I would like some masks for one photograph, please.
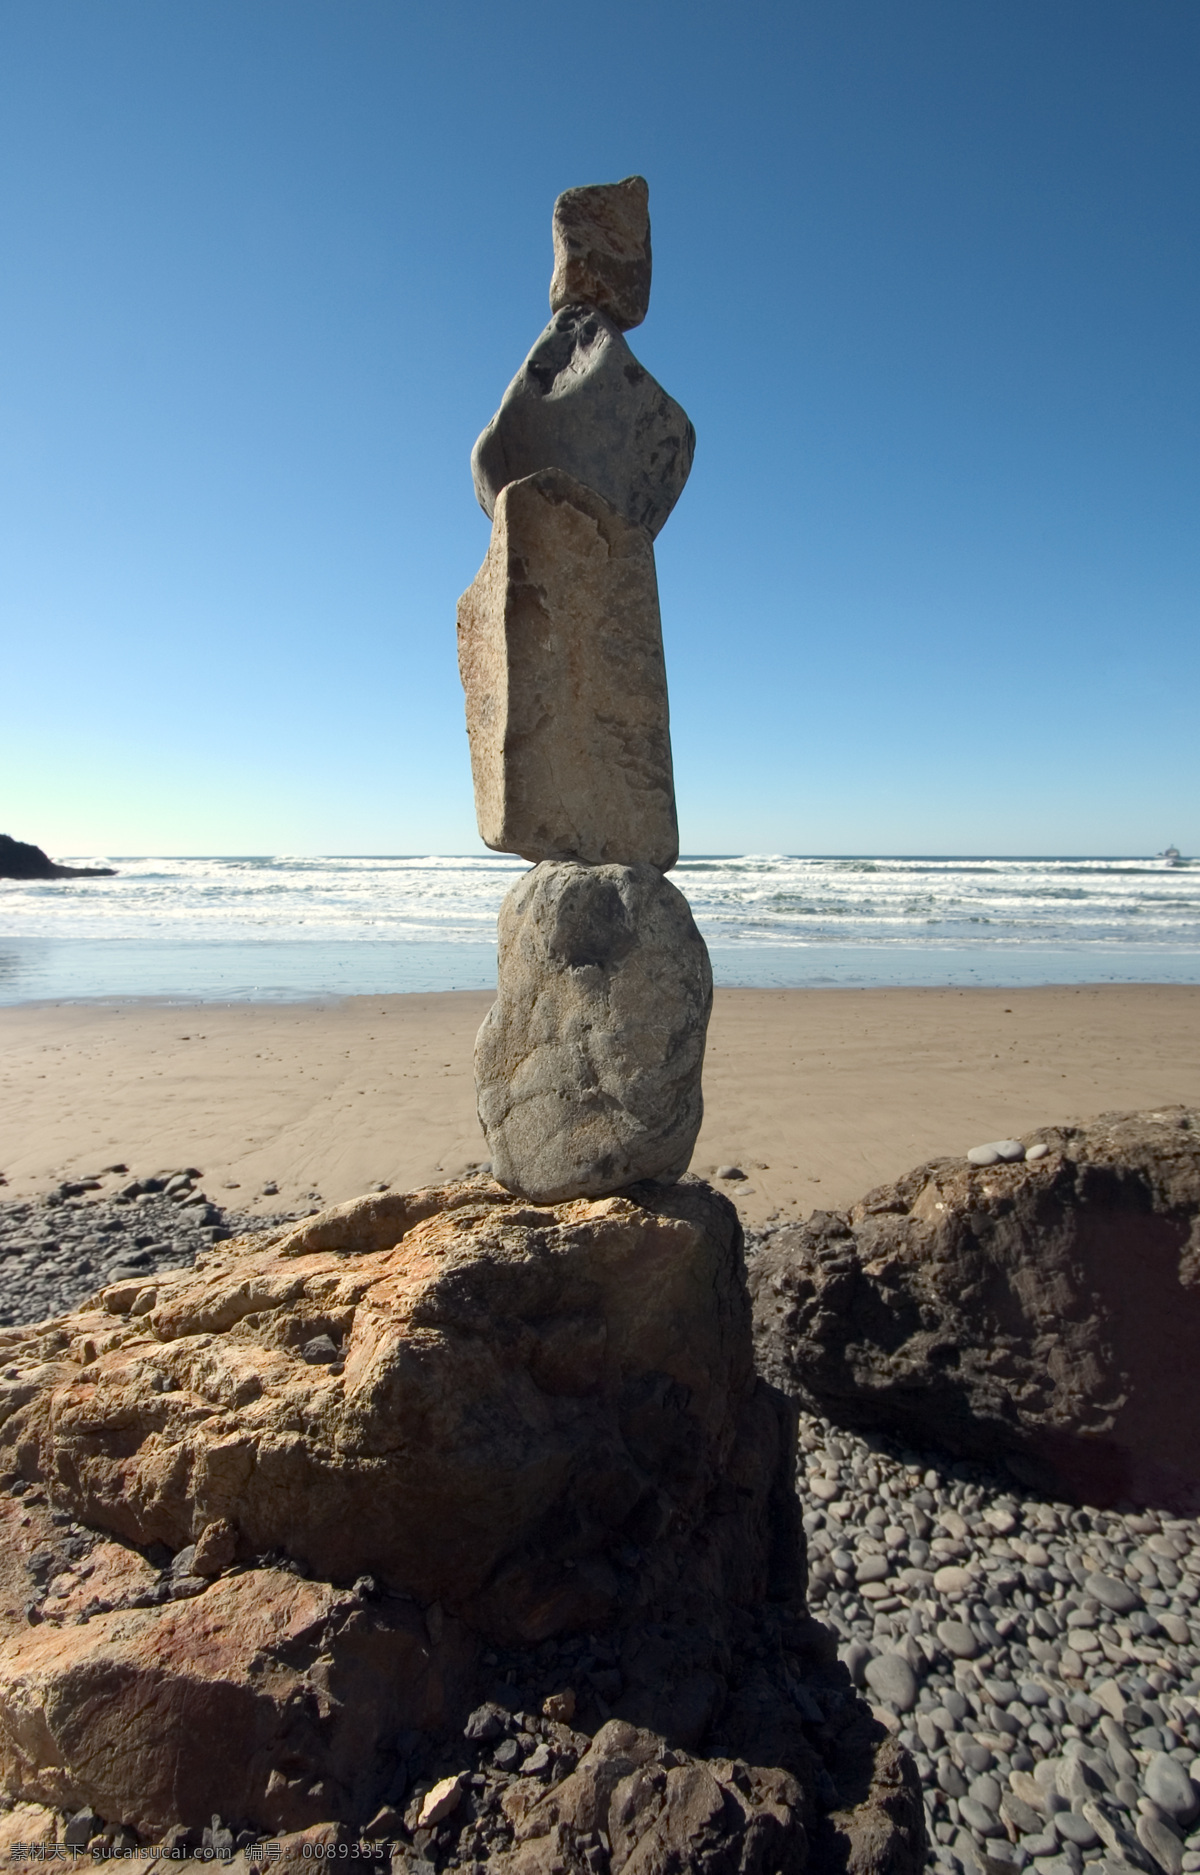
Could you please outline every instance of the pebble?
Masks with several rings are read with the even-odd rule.
[[[872,1659],[865,1669],[865,1681],[878,1698],[891,1706],[899,1713],[906,1713],[916,1704],[918,1690],[916,1675],[908,1660],[898,1653],[885,1652]]]
[[[814,1415],[802,1415],[798,1486],[808,1541],[810,1610],[834,1630],[841,1660],[913,1753],[925,1796],[930,1868],[938,1875],[995,1875],[1002,1865],[1032,1875],[1200,1875],[1200,1522],[1146,1510],[1121,1513],[1040,1500],[1003,1474],[878,1436],[853,1435]]]
[[[979,1653],[979,1641],[973,1630],[967,1623],[948,1619],[940,1622],[937,1627],[937,1638],[947,1652],[957,1658],[970,1659]]]
[[[1008,1139],[986,1143],[969,1149],[966,1155],[967,1161],[973,1165],[986,1167],[1002,1162],[1020,1162],[1026,1158],[1026,1150],[1020,1141]]]
[[[1152,1757],[1146,1769],[1143,1784],[1146,1796],[1166,1815],[1181,1821],[1190,1821],[1200,1808],[1197,1791],[1188,1772],[1175,1758],[1161,1751]]]
[[[76,1308],[112,1281],[193,1266],[196,1256],[216,1243],[245,1232],[275,1228],[315,1209],[270,1216],[252,1216],[224,1208],[206,1197],[193,1171],[122,1180],[118,1190],[105,1190],[100,1181],[73,1181],[36,1199],[0,1201],[0,1268],[4,1280],[0,1327],[38,1321]]]

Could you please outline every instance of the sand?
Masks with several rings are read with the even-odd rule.
[[[402,1189],[459,1173],[487,1156],[474,1111],[471,1059],[473,1035],[491,1000],[487,993],[449,992],[285,1005],[57,1004],[0,1008],[0,1166],[9,1199],[121,1162],[138,1175],[195,1165],[214,1200],[265,1213],[312,1201],[335,1203],[383,1182]],[[706,1118],[693,1164],[699,1172],[737,1164],[748,1176],[727,1186],[751,1224],[842,1206],[928,1157],[961,1153],[976,1143],[1107,1110],[1200,1103],[1200,986],[1100,986],[1019,990],[718,990],[705,1072]]]

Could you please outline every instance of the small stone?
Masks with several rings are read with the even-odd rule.
[[[716,1179],[727,1181],[740,1181],[746,1179],[746,1174],[743,1169],[735,1165],[725,1165],[717,1168],[715,1174]]]
[[[891,1573],[891,1565],[886,1555],[873,1554],[862,1557],[855,1566],[855,1578],[859,1585],[883,1582]]]
[[[979,1639],[967,1623],[953,1620],[942,1620],[937,1627],[937,1638],[948,1653],[957,1658],[972,1659],[979,1653]]]
[[[1031,1810],[1044,1816],[1046,1809],[1046,1791],[1034,1776],[1025,1771],[1013,1771],[1010,1776],[1011,1789],[1015,1798]]]
[[[1166,1822],[1156,1817],[1140,1815],[1135,1820],[1135,1828],[1139,1840],[1167,1875],[1182,1875],[1184,1864],[1184,1851],[1182,1842]]]
[[[501,1707],[492,1702],[486,1702],[471,1712],[464,1729],[464,1737],[471,1743],[488,1743],[502,1736],[505,1730],[507,1715]]]
[[[958,1799],[965,1797],[967,1790],[967,1783],[961,1771],[950,1758],[939,1761],[936,1773],[936,1782],[946,1795]]]
[[[466,1782],[464,1774],[442,1778],[430,1789],[423,1799],[418,1818],[418,1827],[424,1828],[435,1827],[455,1811],[462,1799]]]
[[[1073,1809],[1068,1809],[1055,1813],[1053,1820],[1054,1827],[1063,1841],[1075,1843],[1080,1849],[1092,1847],[1098,1840],[1097,1832],[1092,1822],[1080,1812]]]
[[[498,996],[476,1039],[475,1064],[479,1114],[491,1149],[494,1175],[508,1189],[541,1204],[608,1194],[641,1179],[676,1180],[687,1169],[702,1116],[700,1077],[712,991],[708,954],[683,896],[653,868],[543,863],[526,875],[505,898],[499,918]]]
[[[959,1596],[969,1591],[975,1578],[968,1569],[955,1565],[944,1565],[934,1572],[933,1585],[936,1592],[941,1595]]]
[[[989,1772],[972,1780],[968,1788],[968,1795],[993,1813],[1000,1811],[1002,1792],[998,1780]]]
[[[1036,1161],[1048,1156],[1050,1148],[1043,1142],[1036,1142],[1025,1149],[1025,1161]]]
[[[63,1836],[64,1846],[69,1849],[84,1849],[103,1827],[101,1819],[87,1807],[73,1814],[66,1825]]]
[[[861,1641],[851,1641],[838,1648],[838,1657],[845,1665],[855,1686],[861,1690],[865,1683],[865,1670],[872,1658],[871,1650]]]
[[[1098,1702],[1119,1724],[1123,1722],[1127,1701],[1125,1695],[1116,1681],[1110,1678],[1101,1681],[1092,1687],[1092,1695]]]
[[[584,303],[599,308],[623,331],[642,323],[648,310],[652,265],[647,182],[635,174],[617,183],[576,187],[563,192],[555,201],[552,229],[555,265],[550,288],[550,304],[553,311]]]
[[[512,1772],[521,1761],[521,1748],[514,1737],[503,1740],[493,1754],[493,1761],[497,1768],[506,1772]]]
[[[907,1712],[915,1705],[918,1691],[916,1677],[909,1662],[900,1653],[890,1652],[881,1654],[869,1662],[865,1670],[866,1684],[880,1699],[895,1707],[898,1712]]]
[[[554,1756],[547,1744],[543,1741],[538,1743],[523,1762],[521,1768],[523,1776],[544,1776],[551,1770],[555,1761]]]
[[[1145,1793],[1167,1816],[1184,1823],[1192,1820],[1200,1806],[1197,1790],[1186,1770],[1171,1756],[1161,1751],[1151,1758],[1142,1780]]]
[[[1003,1831],[997,1815],[969,1795],[958,1800],[960,1817],[974,1830],[986,1836]]]
[[[339,1352],[331,1337],[323,1333],[309,1339],[303,1346],[301,1351],[304,1361],[312,1365],[324,1365],[338,1361]]]
[[[1019,1795],[1014,1788],[1002,1796],[999,1805],[1000,1816],[1012,1822],[1019,1834],[1039,1834],[1043,1826],[1043,1818],[1038,1809]],[[1014,1778],[1021,1774],[1013,1773]]]
[[[968,1150],[966,1157],[970,1164],[981,1167],[991,1166],[999,1162],[999,1154],[993,1145],[981,1145]]]
[[[1128,1583],[1104,1574],[1094,1573],[1087,1576],[1084,1586],[1085,1594],[1117,1614],[1127,1613],[1139,1606],[1141,1597]]]
[[[544,1717],[561,1724],[570,1724],[576,1710],[576,1693],[569,1688],[559,1693],[546,1696],[543,1701],[541,1710]]]
[[[208,1577],[217,1575],[234,1563],[237,1547],[237,1531],[226,1519],[218,1519],[208,1524],[199,1537],[194,1548],[192,1571],[198,1575]]]

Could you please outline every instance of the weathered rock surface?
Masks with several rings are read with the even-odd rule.
[[[753,1374],[740,1230],[732,1206],[697,1181],[594,1203],[535,1208],[482,1181],[357,1201],[290,1229],[217,1246],[192,1270],[109,1287],[95,1307],[4,1336],[0,1514],[0,1784],[13,1802],[12,1841],[158,1840],[170,1828],[265,1831],[297,1848],[351,1826],[396,1841],[398,1859],[453,1859],[514,1871],[853,1869],[915,1875],[924,1848],[914,1772],[855,1697],[827,1633],[803,1613],[803,1542],[792,1483],[795,1432],[786,1405]],[[303,1356],[320,1331],[340,1357],[314,1367]]]
[[[821,1214],[773,1233],[750,1269],[761,1370],[798,1398],[850,1426],[883,1429],[966,1456],[1007,1460],[1022,1481],[1094,1505],[1128,1500],[1194,1514],[1200,1506],[1200,1397],[1194,1385],[1195,1348],[1200,1344],[1200,1113],[1177,1108],[1161,1112],[1104,1115],[1086,1124],[1039,1130],[1045,1156],[979,1168],[956,1159],[931,1162],[865,1197],[846,1214]]]
[[[556,200],[553,213],[554,270],[550,288],[550,305],[554,312],[579,303],[600,309],[623,331],[641,324],[648,310],[652,269],[648,190],[646,179],[635,175],[613,184],[589,185],[566,190]]]
[[[0,835],[0,878],[22,880],[64,878],[115,877],[115,868],[83,868],[63,866],[55,863],[36,845],[15,840],[7,835]]]
[[[459,665],[465,692],[478,825],[485,845],[533,860],[574,858],[590,862],[650,863],[666,871],[678,857],[667,694],[653,549],[645,530],[625,520],[604,498],[556,468],[508,484],[497,499],[491,544],[483,566],[458,607]]]
[[[508,1875],[589,1875],[587,1852],[602,1834],[611,1845],[611,1867],[643,1870],[762,1871],[764,1875],[799,1875],[808,1866],[811,1813],[804,1788],[786,1770],[753,1768],[726,1760],[698,1764],[668,1753],[664,1763],[660,1738],[620,1720],[611,1720],[598,1733],[574,1773],[548,1790],[539,1785],[511,1791],[506,1803],[514,1824],[515,1846],[496,1865]]]
[[[201,1256],[197,1270],[110,1286],[101,1304],[36,1331],[6,1331],[0,1457],[10,1473],[43,1480],[56,1502],[92,1528],[178,1552],[195,1543],[247,1566],[269,1553],[292,1558],[326,1580],[349,1583],[368,1571],[389,1588],[463,1618],[480,1634],[529,1642],[639,1606],[684,1571],[680,1597],[756,1599],[770,1572],[772,1467],[787,1469],[786,1431],[753,1373],[738,1224],[732,1206],[701,1183],[539,1210],[486,1181],[360,1201],[273,1238],[236,1240]],[[731,1466],[750,1465],[757,1527],[713,1510]],[[322,1334],[333,1339],[339,1359],[314,1365],[304,1352]]]
[[[444,1726],[468,1696],[476,1649],[462,1624],[447,1620],[434,1646],[422,1611],[411,1602],[307,1581],[280,1569],[258,1568],[192,1586],[182,1599],[152,1602],[143,1577],[156,1578],[138,1552],[108,1544],[129,1559],[123,1593],[110,1567],[103,1598],[88,1579],[88,1612],[51,1611],[35,1626],[0,1621],[0,1781],[8,1796],[73,1812],[86,1806],[154,1841],[172,1823],[205,1821],[216,1811],[258,1828],[284,1832],[327,1819],[363,1816],[404,1778],[395,1743],[410,1728]]]
[[[490,519],[502,488],[546,468],[559,468],[598,493],[630,521],[656,535],[664,525],[690,474],[695,444],[695,432],[684,411],[637,361],[615,323],[595,308],[572,305],[557,313],[535,344],[504,396],[500,409],[476,442],[471,461],[477,497]]]
[[[689,1162],[702,1117],[701,1073],[712,986],[707,952],[682,895],[653,868],[543,863],[510,890],[499,916],[498,998],[478,1034],[475,1058],[479,1108],[497,1178],[508,1188],[545,1203],[574,1192],[600,1196],[639,1179],[677,1179]]]

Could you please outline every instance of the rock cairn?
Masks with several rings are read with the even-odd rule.
[[[691,470],[695,433],[686,415],[635,359],[623,335],[646,317],[652,274],[647,183],[636,177],[567,191],[554,204],[551,319],[474,448],[472,465],[477,497],[493,524],[488,556],[458,608],[458,638],[479,830],[486,845],[535,862],[506,900],[499,921],[498,998],[477,1039],[478,1105],[497,1179],[511,1191],[545,1204],[612,1193],[640,1179],[676,1180],[687,1167],[702,1117],[701,1072],[711,993],[710,962],[685,900],[664,876],[679,858],[667,694],[653,545]]]

